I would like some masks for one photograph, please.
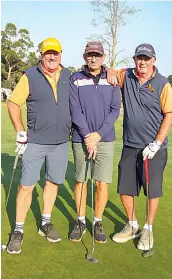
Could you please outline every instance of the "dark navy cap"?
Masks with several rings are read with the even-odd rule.
[[[135,56],[134,54],[133,58],[138,56],[143,55],[150,57],[150,58],[155,57],[156,57],[155,51],[153,47],[151,46],[153,45],[148,44],[144,43],[146,44],[141,44],[137,47],[135,51]]]

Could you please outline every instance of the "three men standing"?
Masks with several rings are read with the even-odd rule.
[[[39,65],[26,70],[13,92],[8,103],[9,113],[17,134],[17,152],[23,155],[22,178],[16,201],[16,225],[7,248],[7,253],[16,254],[21,253],[21,246],[23,239],[23,229],[26,216],[31,204],[33,189],[40,177],[40,170],[45,160],[46,164],[46,182],[43,195],[43,208],[42,221],[38,232],[52,242],[57,242],[61,240],[59,235],[50,222],[51,214],[58,190],[58,185],[64,182],[68,158],[68,144],[72,117],[73,127],[72,145],[74,157],[76,182],[74,190],[74,194],[78,218],[69,238],[72,242],[79,242],[86,229],[85,213],[86,209],[87,185],[87,170],[89,159],[93,157],[95,161],[93,177],[96,182],[94,228],[95,241],[99,243],[105,243],[107,238],[102,225],[102,217],[108,198],[108,184],[112,182],[115,131],[113,126],[119,115],[120,107],[120,89],[108,83],[107,78],[107,71],[102,64],[105,58],[104,50],[102,44],[98,42],[88,42],[83,56],[86,64],[80,72],[74,73],[70,79],[70,72],[60,64],[62,48],[59,42],[53,38],[49,38],[42,42],[41,51],[42,60]],[[124,109],[124,115],[123,136],[124,144],[119,165],[118,190],[129,220],[122,231],[113,236],[113,241],[123,243],[141,235],[137,248],[143,250],[153,247],[153,239],[152,226],[158,206],[159,198],[162,194],[162,187],[163,173],[167,160],[167,137],[172,124],[172,89],[166,78],[162,76],[154,65],[156,58],[155,52],[152,46],[147,44],[142,44],[136,48],[134,58],[135,68],[116,71],[121,89]],[[148,156],[150,177],[149,188],[150,226],[148,226],[148,215],[141,234],[135,213],[134,196],[138,196],[142,185],[144,189],[144,194],[147,195],[145,184],[145,175],[143,169],[143,162]],[[27,106],[27,122],[28,130],[26,135],[21,116],[21,106],[26,100]]]

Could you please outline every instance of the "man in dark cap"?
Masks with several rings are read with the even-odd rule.
[[[123,69],[116,72],[122,92],[124,110],[123,131],[123,148],[120,163],[119,161],[118,186],[118,192],[120,195],[122,203],[126,211],[129,220],[121,232],[117,233],[112,237],[114,242],[123,243],[140,236],[137,246],[139,250],[148,250],[153,247],[154,238],[153,237],[152,226],[158,206],[159,199],[162,195],[162,188],[163,174],[167,161],[167,136],[170,130],[172,123],[172,89],[167,79],[160,74],[155,66],[156,56],[154,48],[149,44],[141,44],[136,48],[134,56],[135,68]],[[148,163],[149,171],[149,217],[146,213],[146,221],[140,234],[139,225],[135,213],[134,196],[138,196],[143,185],[145,197],[148,195],[146,185],[143,163],[145,159],[149,159]]]
[[[75,176],[76,182],[74,190],[74,194],[78,217],[75,225],[69,237],[70,241],[77,242],[81,241],[82,236],[86,229],[85,213],[86,207],[87,185],[87,178],[86,171],[89,158],[93,157],[95,160],[93,177],[96,182],[95,203],[94,222],[93,220],[94,230],[94,238],[97,243],[105,243],[107,238],[102,225],[102,217],[108,198],[108,186],[112,181],[113,168],[114,150],[114,145],[115,135],[114,124],[119,115],[120,107],[120,91],[119,86],[115,87],[107,82],[107,74],[106,70],[102,65],[105,58],[104,50],[102,44],[99,42],[89,42],[86,46],[83,57],[86,64],[81,71],[73,74],[71,78],[70,93],[70,101],[71,115],[74,129],[73,132],[72,144],[75,166]]]

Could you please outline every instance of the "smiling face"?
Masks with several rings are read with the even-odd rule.
[[[151,57],[151,58],[145,55],[140,55],[134,58],[136,69],[139,74],[143,74],[148,75],[151,73],[156,60],[156,58],[155,57]]]
[[[53,72],[57,70],[61,61],[61,53],[57,52],[53,50],[49,50],[47,51],[43,54],[42,55],[42,63],[44,68],[49,72]]]
[[[98,53],[94,52],[90,52],[86,54],[83,55],[85,56],[83,56],[85,61],[87,65],[89,70],[92,71],[97,71],[101,69],[101,66],[105,58],[105,55],[102,55]]]

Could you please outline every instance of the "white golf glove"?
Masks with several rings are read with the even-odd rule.
[[[150,143],[149,144],[143,151],[142,153],[143,157],[143,160],[147,159],[145,158],[148,157],[148,159],[152,159],[156,153],[157,153],[160,148],[162,143],[160,141],[156,140],[154,142]]]
[[[17,148],[16,148],[15,152],[20,154],[20,155],[24,153],[26,149],[27,145],[27,136],[25,131],[19,131],[21,132],[17,133],[16,140],[16,144]]]

